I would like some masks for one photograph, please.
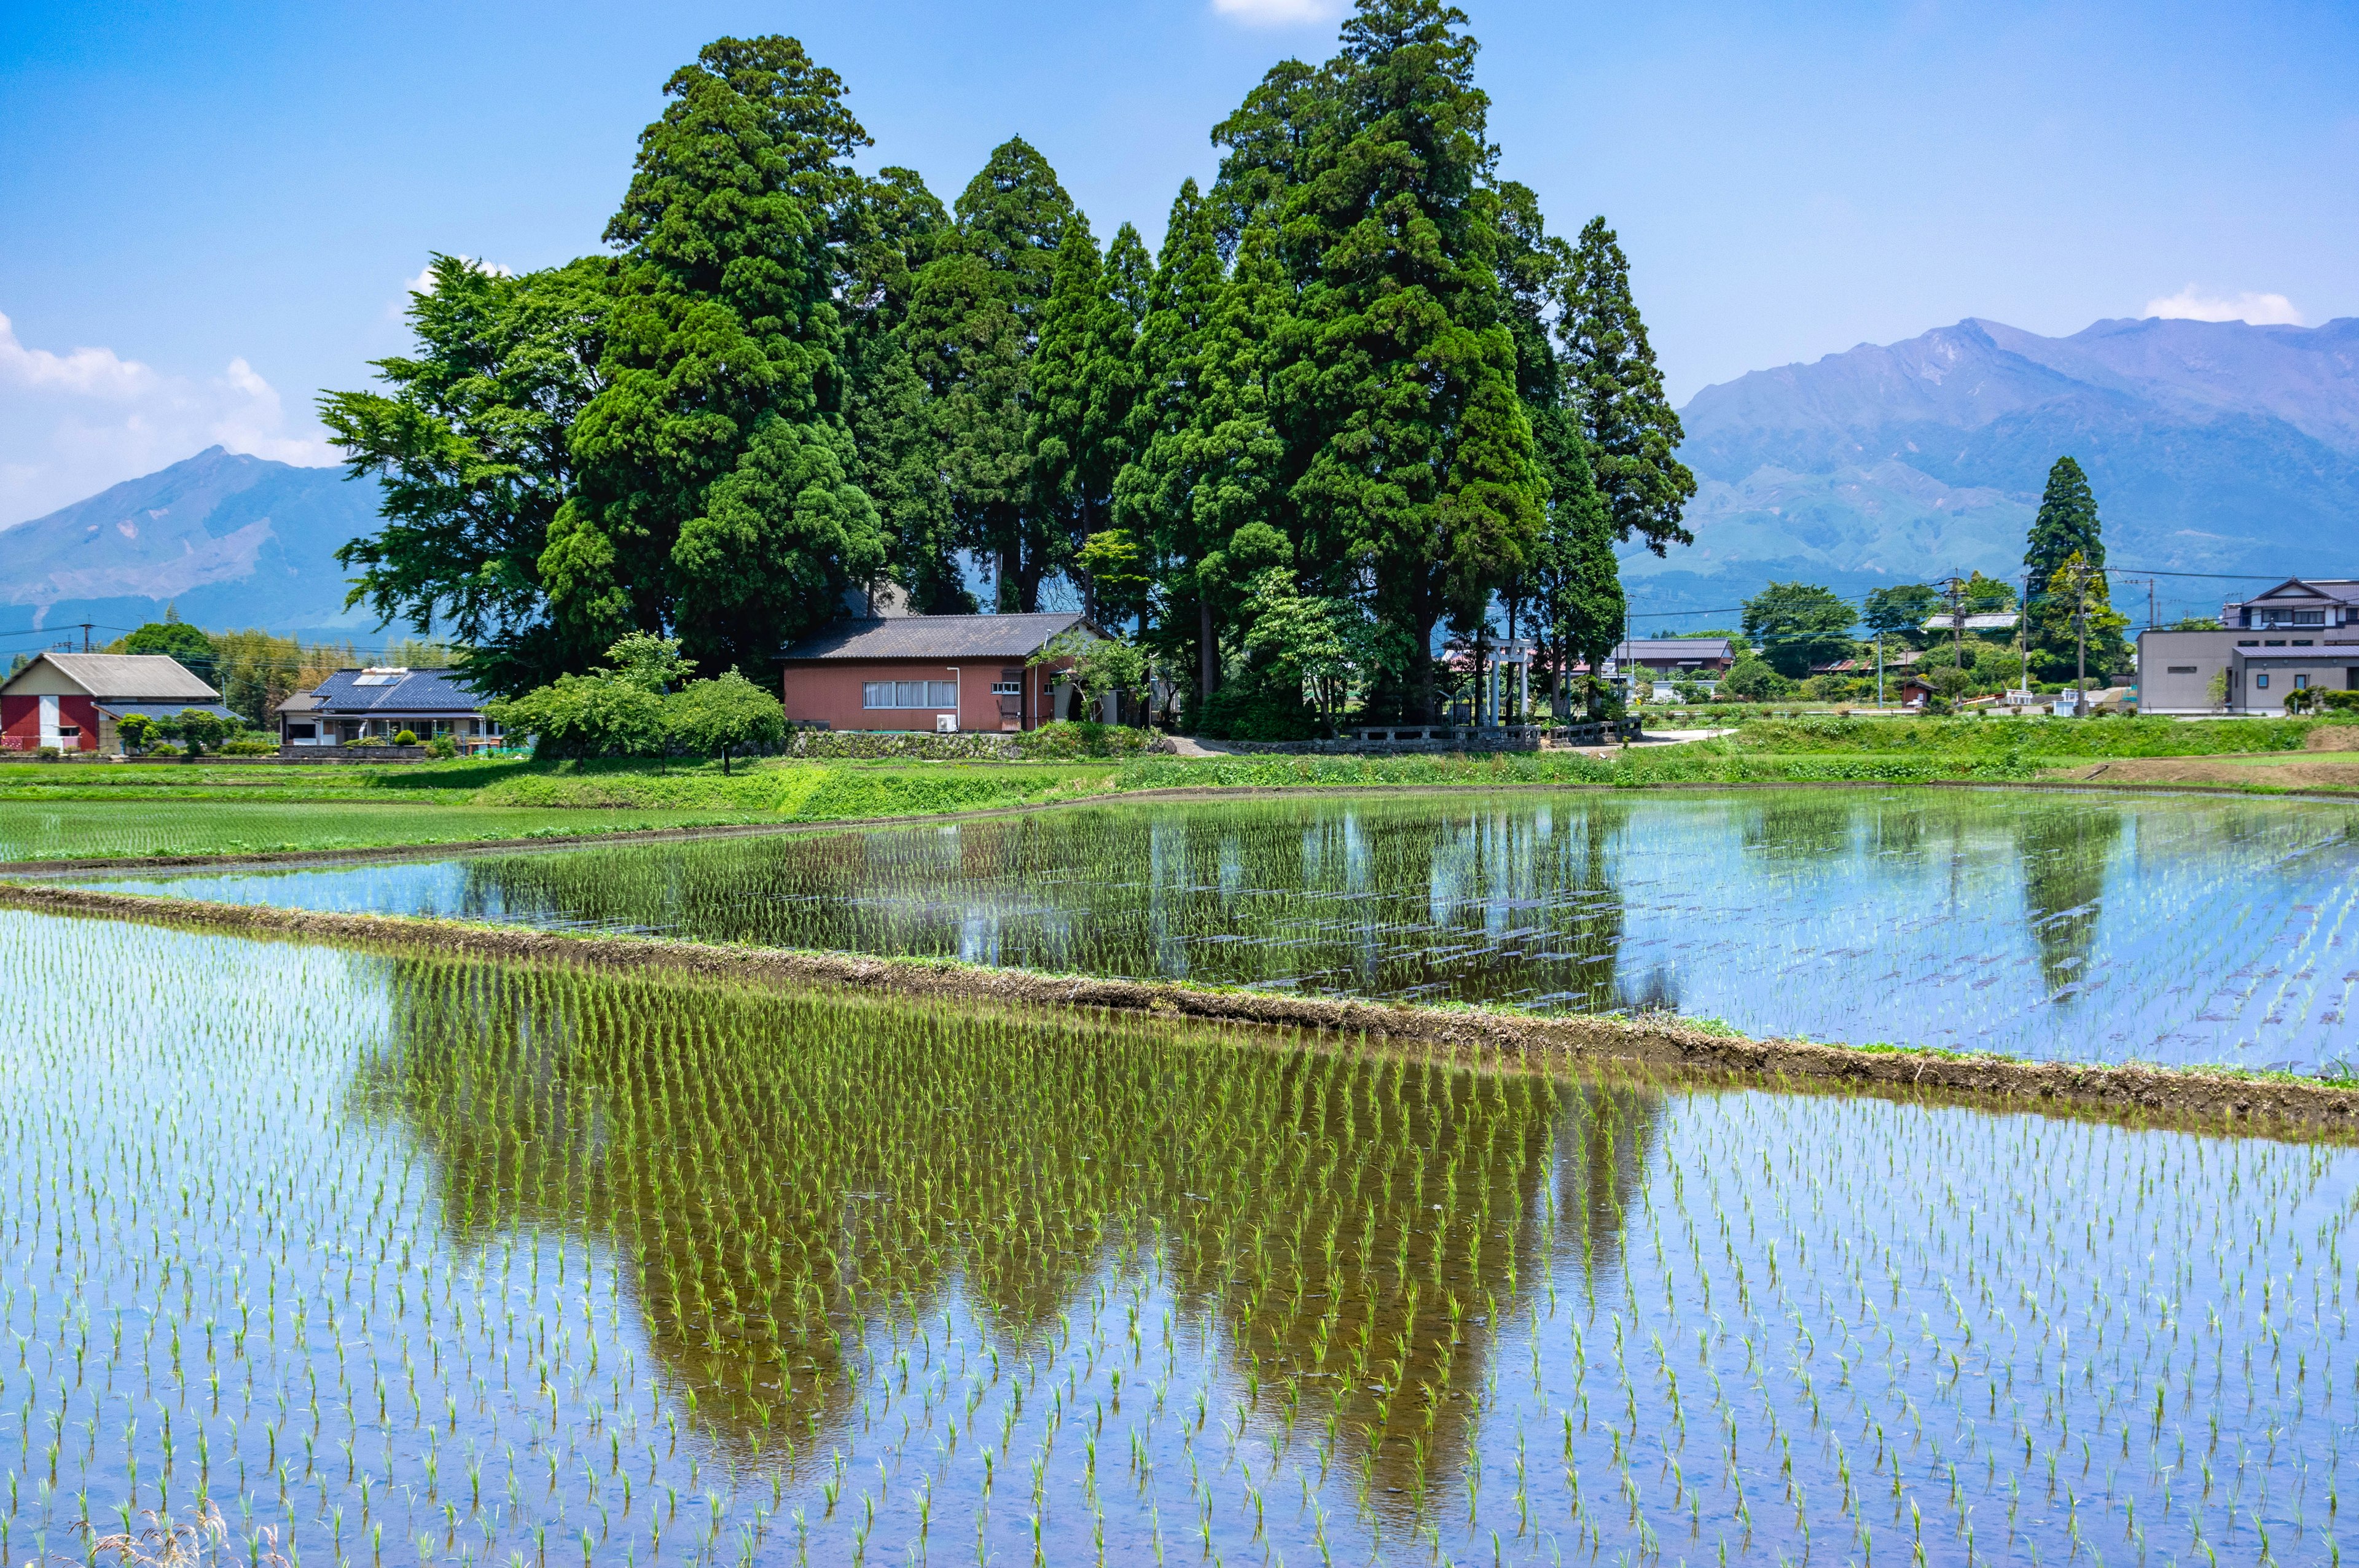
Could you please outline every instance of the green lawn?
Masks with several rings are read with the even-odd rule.
[[[611,832],[746,820],[745,813],[639,809],[572,811],[389,801],[288,802],[229,799],[202,804],[144,799],[50,802],[0,798],[0,861],[354,849]]]

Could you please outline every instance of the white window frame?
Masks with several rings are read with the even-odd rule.
[[[957,705],[956,681],[924,678],[914,680],[863,681],[863,710],[915,711],[928,709],[955,709]]]

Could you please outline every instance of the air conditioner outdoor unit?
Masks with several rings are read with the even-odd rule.
[[[953,713],[943,713],[936,715],[936,730],[940,733],[956,733],[958,730],[957,716]]]

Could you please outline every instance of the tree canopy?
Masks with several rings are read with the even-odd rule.
[[[1214,130],[1219,178],[1180,189],[1158,254],[1126,224],[1102,242],[1038,147],[1010,136],[947,206],[908,168],[856,169],[868,140],[836,75],[788,38],[719,38],[671,76],[605,236],[610,253],[515,277],[441,256],[409,308],[413,351],[379,362],[376,387],[326,395],[321,414],[353,471],[385,481],[384,526],[344,549],[355,601],[421,633],[448,628],[479,687],[516,697],[585,675],[625,634],[672,638],[704,669],[767,680],[775,649],[821,622],[890,600],[924,613],[1077,603],[1188,685],[1198,720],[1297,731],[1352,702],[1385,715],[1433,716],[1453,675],[1433,654],[1442,638],[1530,634],[1559,674],[1611,648],[1623,617],[1614,545],[1683,543],[1682,509],[1694,492],[1618,240],[1600,217],[1570,243],[1550,234],[1534,192],[1502,178],[1465,16],[1438,0],[1358,0],[1327,62],[1281,61]]]
[[[1773,582],[1744,603],[1743,622],[1744,634],[1761,647],[1761,659],[1787,678],[1804,678],[1812,665],[1848,657],[1852,647],[1851,631],[1859,617],[1855,608],[1826,588],[1803,582]]]

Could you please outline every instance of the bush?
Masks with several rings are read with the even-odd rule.
[[[277,742],[266,734],[246,734],[223,742],[218,749],[223,755],[252,756],[275,754],[278,748]]]
[[[38,748],[35,754],[38,761],[54,762],[61,759],[61,749],[54,745],[45,745]]]
[[[408,747],[419,744],[418,737],[413,730],[403,729],[396,733],[392,739],[392,744]]]
[[[448,759],[456,756],[457,748],[453,741],[447,736],[435,736],[427,745],[429,755],[440,759]]]

